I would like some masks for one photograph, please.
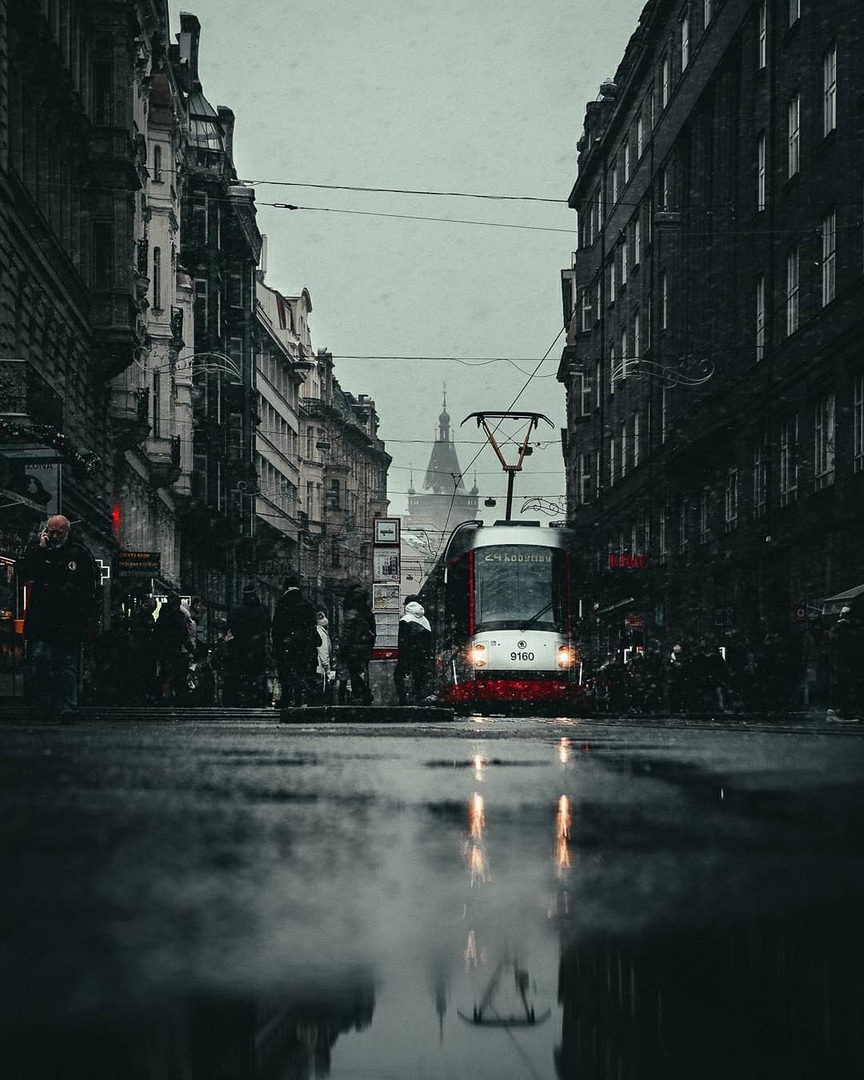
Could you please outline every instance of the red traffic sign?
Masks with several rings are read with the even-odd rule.
[[[642,629],[644,626],[644,617],[642,613],[632,613],[625,615],[625,629]]]

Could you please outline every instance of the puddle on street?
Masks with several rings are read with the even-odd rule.
[[[294,831],[283,866],[266,867],[251,891],[242,860],[228,859],[211,871],[209,902],[219,915],[186,953],[178,938],[160,943],[175,970],[160,986],[151,954],[127,968],[114,988],[98,977],[51,1014],[6,1016],[3,1076],[9,1080],[422,1080],[786,1080],[793,1075],[858,1080],[864,1071],[864,941],[859,891],[847,890],[843,905],[834,904],[846,863],[838,857],[838,888],[819,897],[795,892],[795,881],[811,857],[810,838],[794,825],[779,859],[761,834],[744,842],[726,798],[694,798],[690,773],[672,777],[697,811],[669,846],[670,832],[649,839],[674,800],[667,786],[657,797],[656,766],[646,772],[641,800],[607,784],[619,772],[616,758],[600,766],[564,737],[531,757],[496,758],[485,745],[399,774],[389,763],[374,781],[357,784],[335,759],[322,765],[330,780],[313,779],[319,797],[244,810],[244,848],[290,819]],[[776,866],[785,867],[775,896],[766,891]]]

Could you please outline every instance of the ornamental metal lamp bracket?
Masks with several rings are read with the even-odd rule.
[[[654,382],[666,387],[680,386],[685,387],[696,387],[707,383],[715,373],[714,365],[707,359],[696,359],[690,355],[681,357],[675,362],[661,362],[643,359],[621,360],[611,371],[612,382],[629,378],[636,378]]]
[[[554,428],[553,422],[544,414],[535,412],[482,411],[469,414],[461,423],[462,424],[475,417],[477,426],[481,427],[508,477],[507,499],[505,517],[506,522],[511,520],[515,473],[521,471],[524,458],[533,452],[533,448],[529,446],[529,438],[541,419]],[[515,463],[508,463],[495,436],[501,424],[495,425],[494,429],[489,426],[489,419],[525,421],[526,425],[525,433],[518,450],[518,457]]]

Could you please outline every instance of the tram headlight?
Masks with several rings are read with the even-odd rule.
[[[562,670],[574,667],[578,662],[578,655],[577,651],[573,645],[562,643],[557,648],[557,667]]]
[[[486,646],[480,643],[477,643],[470,647],[470,657],[471,661],[476,668],[484,667],[486,663]]]

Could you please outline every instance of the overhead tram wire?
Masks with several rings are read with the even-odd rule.
[[[443,191],[347,185],[328,184],[275,180],[242,180],[238,182],[256,186],[279,186],[373,193],[401,194],[417,196],[450,197],[502,201],[537,202],[563,206],[567,205],[567,199],[554,199],[536,196],[504,195],[451,191]]]
[[[572,236],[578,235],[578,230],[514,224],[463,219],[442,218],[422,215],[398,214],[333,208],[329,207],[315,207],[276,202],[256,201],[256,206],[268,207],[285,210],[330,213],[382,218],[446,223],[465,224],[510,229],[559,233]]]

